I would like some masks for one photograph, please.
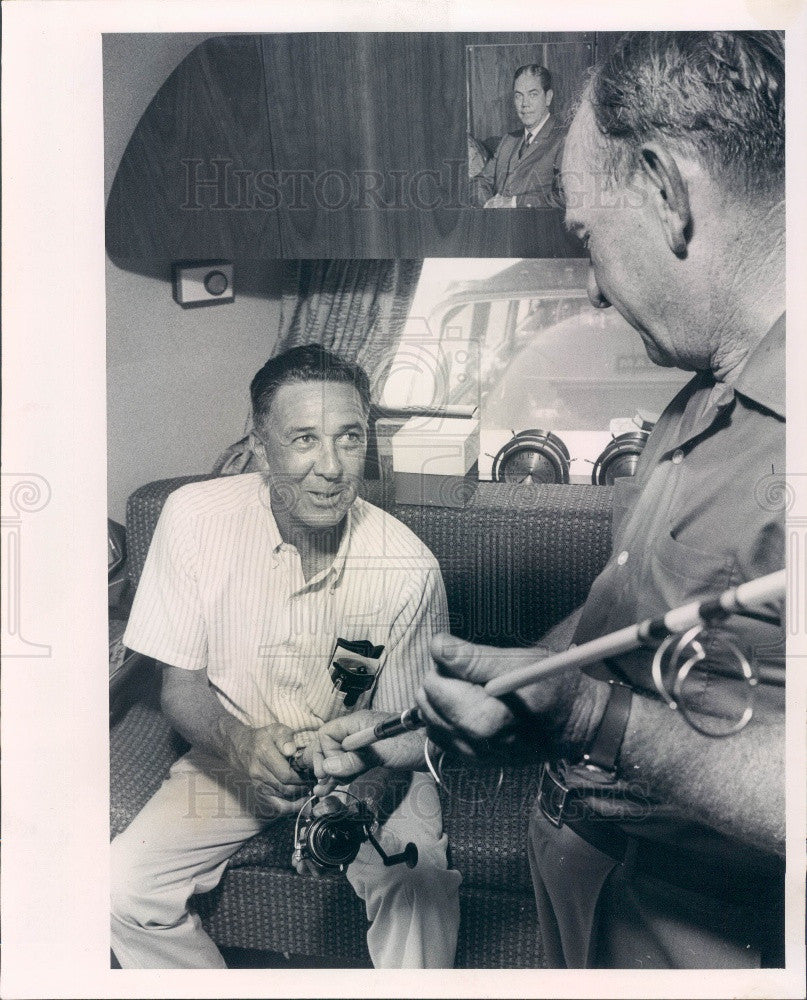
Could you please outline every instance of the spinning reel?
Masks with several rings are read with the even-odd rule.
[[[409,842],[402,853],[387,855],[373,834],[378,825],[378,818],[365,803],[346,790],[337,790],[343,795],[353,800],[348,811],[313,816],[314,805],[319,801],[317,796],[310,797],[299,812],[295,826],[293,862],[309,861],[321,872],[344,872],[357,855],[362,844],[368,840],[380,856],[386,867],[402,863],[413,869],[418,862],[418,851],[415,843]]]

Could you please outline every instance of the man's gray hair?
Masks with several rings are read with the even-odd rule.
[[[594,72],[586,95],[591,102],[598,130],[608,141],[603,143],[604,166],[613,179],[626,180],[636,168],[639,149],[647,141],[659,141],[695,157],[725,189],[742,196],[782,197],[784,188],[785,115],[784,106],[784,40],[782,31],[752,32],[639,32],[626,35],[612,54]]]

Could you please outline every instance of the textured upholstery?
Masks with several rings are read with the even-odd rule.
[[[480,484],[471,503],[464,509],[411,506],[385,502],[380,482],[366,483],[365,498],[382,505],[416,532],[436,555],[444,574],[453,634],[496,645],[530,644],[581,602],[609,551],[611,489],[554,485],[532,489],[500,484]],[[471,768],[448,762],[442,794],[445,826],[450,841],[452,865],[462,871],[462,920],[456,965],[471,968],[539,967],[544,964],[525,849],[529,811],[538,787],[539,767],[506,767],[500,784],[498,768]],[[293,824],[284,821],[248,842],[234,855],[220,887],[195,901],[209,932],[220,945],[367,962],[364,908],[341,878],[304,879],[289,869]],[[182,747],[157,708],[155,679],[146,672],[131,708],[111,732],[111,822],[113,834],[124,828],[155,790]],[[126,511],[130,576],[136,586],[162,505],[171,491],[202,476],[151,483],[132,494]]]

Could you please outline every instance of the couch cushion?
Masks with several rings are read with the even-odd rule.
[[[110,731],[110,824],[112,837],[124,830],[161,784],[181,748],[181,743],[152,698],[145,696],[145,700],[137,700]]]
[[[466,883],[491,889],[532,892],[532,886],[526,854],[527,830],[531,808],[537,796],[540,778],[540,767],[503,767],[501,785],[498,768],[481,768],[454,763],[445,768],[441,795],[444,829],[449,839],[451,864],[461,872]]]

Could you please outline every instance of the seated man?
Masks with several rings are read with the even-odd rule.
[[[310,760],[321,724],[357,707],[396,712],[410,704],[429,662],[428,642],[447,622],[444,586],[435,558],[403,524],[358,497],[365,457],[370,384],[364,371],[310,344],[269,360],[251,382],[254,430],[250,442],[262,472],[187,485],[169,496],[155,531],[125,637],[126,645],[160,662],[163,675],[162,708],[191,746],[150,801],[112,845],[112,949],[123,968],[219,968],[225,961],[188,906],[191,895],[215,887],[236,849],[276,818],[297,812],[306,800],[312,783],[289,765],[296,754]],[[420,852],[417,867],[387,867],[367,842],[346,874],[368,910],[368,948],[375,967],[452,967],[457,938],[459,873],[446,868],[446,841],[436,789],[428,776],[419,773],[383,825],[380,841],[389,855],[412,839]],[[339,639],[369,643],[368,690],[347,694],[332,681],[330,666]],[[381,799],[377,773],[372,787]]]
[[[516,112],[525,129],[505,135],[501,140],[494,156],[486,159],[486,150],[475,140],[469,139],[469,170],[472,198],[477,207],[494,208],[521,207],[544,207],[553,205],[553,187],[565,130],[549,111],[553,96],[550,72],[544,67],[535,64],[520,67],[514,72],[513,95]]]

